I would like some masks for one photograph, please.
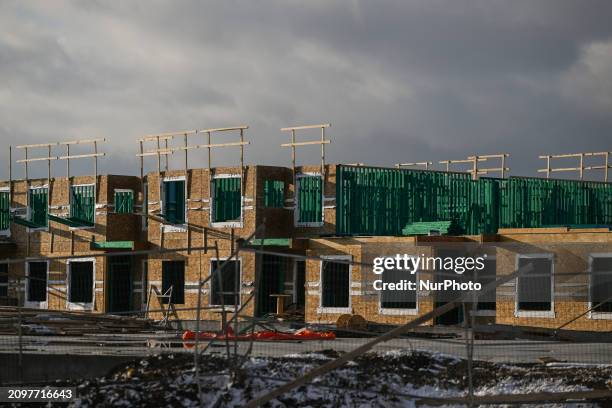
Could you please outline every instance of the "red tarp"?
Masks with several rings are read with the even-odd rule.
[[[334,332],[319,332],[304,328],[292,333],[268,330],[259,331],[241,335],[236,335],[230,326],[224,333],[218,332],[201,332],[199,335],[199,340],[210,340],[214,339],[219,340],[241,340],[245,341],[249,340],[260,341],[294,340],[298,341],[317,340],[334,340],[336,337]],[[195,341],[196,335],[193,331],[188,330],[183,333],[182,339],[185,341]]]

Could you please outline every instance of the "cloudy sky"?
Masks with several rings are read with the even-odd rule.
[[[249,124],[247,162],[263,164],[289,164],[290,152],[278,146],[288,138],[278,128],[288,125],[331,122],[329,161],[390,165],[402,161],[437,160],[508,151],[513,174],[533,175],[540,164],[537,154],[612,150],[612,1],[525,0],[315,1],[31,1],[0,1],[0,136],[4,145],[99,137],[106,137],[104,172],[137,174],[137,138],[148,133]],[[317,148],[304,148],[297,154],[299,163],[317,163]],[[216,165],[236,163],[238,151],[232,150],[217,153]],[[7,149],[1,149],[0,177],[7,177]],[[204,151],[191,154],[193,166],[200,164]],[[299,134],[304,139],[319,136],[315,134]],[[44,165],[35,171],[45,175]],[[231,140],[229,134],[217,141]]]

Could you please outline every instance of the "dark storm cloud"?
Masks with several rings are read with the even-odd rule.
[[[331,1],[115,2],[4,2],[0,4],[0,136],[5,143],[30,142],[97,136],[108,138],[106,171],[136,173],[136,137],[153,132],[249,123],[248,162],[286,164],[289,154],[278,146],[287,137],[278,130],[284,125],[332,121],[330,161],[391,165],[397,162],[461,158],[473,153],[511,152],[510,164],[516,174],[536,174],[537,154],[610,149],[612,98],[612,2],[546,1],[426,1]],[[305,150],[297,156],[301,162],[316,162],[316,150]],[[220,151],[218,164],[235,162],[236,153]],[[193,165],[201,164],[194,154]]]

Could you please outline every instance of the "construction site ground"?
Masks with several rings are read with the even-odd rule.
[[[193,353],[192,349],[184,347],[180,335],[161,333],[150,335],[137,334],[91,335],[75,337],[33,336],[24,337],[23,353],[46,354],[109,355],[142,357],[161,352],[186,353]],[[481,360],[495,362],[524,363],[535,362],[547,358],[562,362],[583,363],[601,363],[612,364],[612,343],[573,343],[554,341],[515,340],[474,340],[474,358]],[[253,342],[252,356],[281,356],[288,353],[313,352],[329,349],[346,352],[367,342],[368,338],[338,338],[332,341],[309,341],[299,342],[293,341]],[[408,338],[392,340],[376,346],[377,350],[403,349],[436,351],[459,357],[465,357],[466,349],[465,342],[458,339],[440,339]],[[14,336],[0,336],[0,353],[15,353],[19,339]],[[208,353],[223,353],[226,346],[224,341],[218,340],[209,348]],[[238,348],[246,350],[249,346],[249,342],[237,342]],[[209,341],[201,341],[199,345],[204,346]],[[228,343],[234,348],[234,341]]]
[[[78,399],[71,404],[76,407],[111,406],[198,406],[199,398],[206,406],[241,407],[254,397],[301,375],[305,372],[342,354],[329,349],[318,352],[288,354],[283,357],[249,357],[243,363],[237,375],[230,381],[227,360],[221,356],[209,355],[201,360],[199,374],[202,393],[198,396],[197,378],[191,354],[159,354],[121,365],[104,377],[91,380],[61,383],[77,387]],[[281,396],[273,406],[294,407],[382,406],[387,407],[433,406],[443,404],[435,398],[459,398],[449,406],[466,406],[461,401],[468,386],[466,375],[466,360],[439,353],[404,350],[370,352],[336,370]],[[475,361],[473,368],[473,385],[476,398],[510,394],[515,395],[546,392],[567,393],[565,398],[573,399],[583,407],[609,406],[610,400],[583,400],[578,394],[590,390],[607,392],[611,389],[612,365],[541,364],[504,364]],[[560,406],[538,403],[537,406]]]

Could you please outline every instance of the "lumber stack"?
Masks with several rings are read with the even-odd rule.
[[[76,336],[93,333],[99,334],[152,332],[160,328],[151,320],[133,316],[123,316],[96,314],[86,312],[45,310],[22,308],[20,312],[17,307],[0,307],[0,335],[17,335],[20,321],[23,335],[59,335]]]

